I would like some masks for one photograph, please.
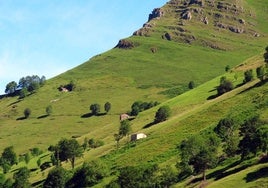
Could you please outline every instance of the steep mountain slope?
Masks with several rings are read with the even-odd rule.
[[[183,0],[172,0],[161,8],[153,11],[147,23],[130,37],[119,42],[114,49],[94,57],[87,62],[50,80],[37,92],[21,100],[14,98],[4,98],[0,100],[0,139],[0,152],[7,146],[13,145],[17,153],[22,154],[34,147],[38,147],[45,151],[50,144],[56,144],[60,138],[76,138],[82,143],[84,138],[101,139],[105,143],[103,147],[89,151],[76,164],[80,164],[85,160],[97,158],[106,154],[105,160],[113,166],[122,166],[153,162],[164,165],[176,160],[178,153],[176,147],[181,140],[192,134],[198,134],[201,130],[214,126],[226,114],[238,111],[242,114],[244,109],[252,104],[252,99],[260,93],[267,96],[267,85],[251,89],[247,92],[240,93],[254,85],[257,81],[245,85],[219,98],[212,100],[206,100],[211,96],[216,94],[215,88],[224,72],[227,64],[233,67],[241,63],[245,64],[245,70],[251,66],[246,66],[247,63],[261,65],[263,62],[262,55],[268,39],[268,27],[267,23],[268,17],[265,8],[266,4],[265,0],[260,1],[246,0]],[[150,136],[143,142],[139,142],[130,148],[123,147],[119,152],[112,152],[115,148],[114,133],[118,132],[120,114],[128,112],[132,103],[137,100],[146,101],[158,101],[171,107],[172,111],[172,116],[170,120],[164,123],[144,129],[148,125],[153,121],[155,112],[159,106],[143,112],[132,123],[132,132],[142,131]],[[102,105],[108,101],[112,104],[112,108],[108,115],[98,116],[88,116],[90,104],[97,103]],[[243,81],[243,71],[233,69],[233,72],[224,74],[237,84]],[[67,84],[73,80],[77,88],[71,92],[62,92],[58,90],[59,86]],[[30,108],[32,113],[29,119],[21,120],[24,108]],[[45,117],[45,107],[52,104],[53,112],[51,116]],[[188,84],[192,80],[199,86],[193,90],[188,91]],[[39,174],[31,178],[33,183],[44,178]],[[267,108],[262,114],[262,118],[267,118]]]

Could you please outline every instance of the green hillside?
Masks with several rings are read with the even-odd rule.
[[[5,97],[0,100],[0,151],[9,146],[14,146],[15,153],[22,155],[28,152],[33,148],[38,148],[44,151],[41,162],[50,161],[50,154],[46,149],[51,145],[56,145],[61,138],[75,138],[81,145],[85,138],[103,141],[103,146],[85,151],[82,158],[76,160],[76,166],[81,166],[82,162],[100,159],[109,165],[111,174],[102,180],[96,187],[103,187],[115,179],[120,167],[156,164],[161,168],[167,165],[175,169],[175,164],[180,161],[178,146],[182,141],[192,135],[198,135],[202,132],[212,130],[220,120],[229,115],[245,118],[249,110],[260,114],[260,119],[267,123],[268,118],[267,97],[267,82],[260,83],[255,74],[255,69],[264,64],[263,56],[268,39],[267,10],[265,0],[254,1],[250,0],[199,1],[195,0],[188,1],[172,0],[159,9],[152,12],[152,19],[130,37],[122,40],[112,49],[102,54],[97,55],[79,66],[47,81],[39,90],[23,99],[16,97]],[[237,156],[219,165],[208,172],[208,187],[218,187],[222,185],[242,187],[256,187],[268,185],[265,174],[247,182],[244,177],[261,169],[267,169],[267,163],[259,164],[257,157],[249,160],[250,165],[237,164],[230,169],[229,165],[239,160]],[[132,133],[142,132],[149,136],[145,139],[134,143],[129,143],[127,136],[120,140],[120,146],[117,151],[114,134],[118,132],[120,123],[119,118],[120,114],[131,112],[131,105],[136,101],[146,102],[157,101],[161,104],[142,112],[130,122],[132,129]],[[50,169],[42,172],[35,164],[39,157],[33,157],[27,167],[33,170],[30,175],[30,182],[38,186],[40,182],[45,179]],[[237,88],[219,97],[213,98],[217,93],[217,87],[222,76],[226,76]],[[170,106],[172,112],[170,117],[167,121],[153,125],[155,113],[159,107],[164,105]],[[199,187],[201,183],[197,176],[196,181],[187,179],[174,185],[174,187]],[[244,72],[249,69],[254,69],[254,80],[241,86],[244,78]],[[95,103],[101,104],[101,116],[90,116],[90,105]],[[59,87],[69,84],[72,80],[76,87],[73,91],[65,92],[59,91]],[[218,172],[225,172],[234,168],[239,169],[240,165],[244,167],[217,179]],[[20,161],[19,165],[14,165],[6,177],[12,177],[12,172],[26,163]],[[104,114],[104,107],[105,102],[110,102],[112,107],[108,114]],[[29,118],[24,119],[23,111],[27,108],[31,109],[32,113]],[[51,104],[53,113],[46,117],[46,108]],[[198,86],[191,90],[187,87],[191,80]],[[67,169],[71,168],[69,163],[63,163],[63,167]],[[226,65],[231,66],[231,71],[225,72]]]

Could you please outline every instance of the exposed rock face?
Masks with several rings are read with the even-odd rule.
[[[197,4],[201,6],[204,6],[204,1],[202,0],[190,0],[190,3],[188,4]]]
[[[209,25],[209,22],[208,17],[204,17],[206,18],[203,18],[203,23],[207,25],[208,23]]]
[[[164,39],[171,41],[172,39],[171,35],[169,33],[165,33],[162,37]]]
[[[234,26],[229,26],[229,30],[235,33],[239,33],[239,34],[244,32],[244,29],[243,28],[239,28]]]
[[[160,8],[156,8],[151,12],[153,13],[149,14],[148,22],[155,18],[159,18],[163,16],[164,14],[164,13]]]
[[[128,49],[130,49],[134,47],[134,44],[130,41],[123,39],[119,41],[115,48]]]
[[[214,25],[220,28],[225,29],[229,27],[225,24],[221,23],[217,23]]]
[[[183,15],[181,15],[183,19],[187,20],[191,20],[192,19],[192,15],[190,11],[188,10],[185,12],[181,14]]]
[[[239,23],[244,24],[247,22],[243,19],[239,19],[239,21],[238,19]]]

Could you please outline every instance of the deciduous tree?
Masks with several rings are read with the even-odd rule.
[[[64,188],[67,181],[67,173],[65,169],[61,167],[56,167],[51,170],[50,170],[48,175],[43,185],[44,188]]]
[[[90,107],[90,108],[92,115],[98,115],[100,111],[100,105],[96,103],[95,104],[91,104]]]
[[[104,106],[105,112],[108,113],[110,111],[111,107],[111,103],[110,102],[106,102]]]
[[[169,106],[163,106],[159,108],[155,115],[155,119],[154,122],[157,123],[162,122],[167,120],[171,114],[171,110]]]
[[[21,169],[20,167],[16,173],[14,173],[13,178],[15,181],[13,185],[14,188],[30,188],[30,183],[28,179],[30,176],[30,171],[25,167],[21,167]]]
[[[72,168],[74,168],[75,160],[76,157],[81,157],[83,153],[83,149],[82,148],[77,141],[78,140],[72,139],[62,139],[58,142],[57,146],[59,154],[59,158],[61,161],[65,161],[70,160],[71,162]],[[56,154],[57,156],[57,153]]]

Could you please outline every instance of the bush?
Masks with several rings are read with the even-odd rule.
[[[249,82],[253,80],[253,71],[251,70],[246,70],[248,71],[244,72],[244,83],[245,83]]]
[[[154,101],[148,102],[137,101],[133,103],[131,107],[131,113],[129,113],[133,116],[138,116],[136,115],[140,114],[138,113],[143,111],[149,109],[159,104],[157,101],[153,102]]]
[[[190,89],[192,89],[196,86],[195,85],[194,81],[190,81],[188,85],[189,90]]]
[[[48,116],[52,114],[52,106],[50,105],[46,107],[46,112]]]
[[[234,87],[232,82],[226,79],[226,77],[221,77],[220,84],[217,88],[217,91],[218,95],[221,95],[232,90]]]
[[[97,104],[92,104],[91,103],[90,108],[92,115],[98,115],[100,111],[100,105],[96,103]]]
[[[171,114],[171,110],[169,106],[163,106],[159,108],[155,115],[155,119],[154,122],[157,123],[162,122],[168,119],[168,118]]]
[[[27,107],[24,111],[24,115],[26,119],[29,118],[30,114],[31,114],[31,110],[28,108]]]

